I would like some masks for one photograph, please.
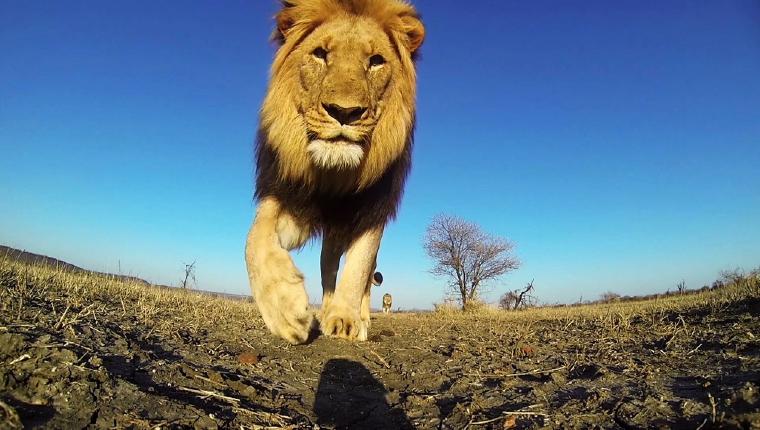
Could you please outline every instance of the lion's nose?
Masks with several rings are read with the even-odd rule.
[[[345,107],[334,104],[329,104],[323,103],[323,107],[328,114],[342,125],[347,125],[359,120],[367,109],[364,107],[357,106],[351,107]]]

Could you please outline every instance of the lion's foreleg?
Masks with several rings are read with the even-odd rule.
[[[338,271],[341,257],[344,251],[344,248],[341,243],[328,233],[326,233],[322,245],[320,265],[321,273],[321,279],[323,291],[322,304],[322,312],[329,307],[329,305],[335,292]],[[324,313],[321,318],[324,319]]]
[[[259,203],[254,221],[248,235],[246,246],[246,260],[251,288],[264,321],[271,332],[294,344],[306,342],[313,323],[313,316],[309,309],[308,298],[304,286],[303,274],[295,267],[288,250],[302,245],[308,238],[308,226],[301,225],[296,219],[281,210],[279,202],[274,197],[267,197]]]
[[[371,294],[371,288],[373,285],[372,280],[372,276],[376,268],[376,262],[374,262],[371,269],[370,274],[371,274],[364,291],[361,302],[360,315],[362,321],[366,324],[366,328],[369,329],[371,325],[371,320],[370,316],[371,306],[370,302]]]
[[[323,304],[323,315],[321,326],[323,334],[354,340],[366,340],[369,326],[369,288],[383,231],[382,226],[367,231],[353,241],[348,247],[343,273],[332,297],[327,305]]]

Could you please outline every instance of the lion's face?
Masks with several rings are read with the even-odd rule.
[[[299,75],[304,95],[299,101],[299,112],[303,117],[305,130],[309,140],[307,149],[312,162],[317,168],[332,169],[353,169],[358,168],[371,144],[373,133],[383,112],[383,105],[394,71],[399,74],[400,65],[388,38],[376,22],[366,18],[349,18],[345,17],[322,25],[305,39],[295,54],[300,62]]]
[[[385,294],[383,297],[383,304],[388,305],[390,305],[392,302],[392,296],[389,294]]]
[[[268,142],[278,154],[280,178],[313,185],[326,177],[333,181],[340,177],[342,189],[360,189],[372,184],[408,147],[414,122],[416,78],[412,56],[422,42],[424,29],[411,6],[397,0],[289,0],[277,18],[281,45],[273,65],[269,91],[262,107],[262,128],[267,132]]]

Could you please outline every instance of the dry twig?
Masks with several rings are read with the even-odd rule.
[[[472,425],[482,425],[497,421],[506,417],[511,416],[533,416],[548,417],[549,415],[545,413],[538,412],[522,411],[505,411],[498,417],[486,420],[478,421],[470,421],[465,427],[465,429]]]
[[[497,378],[506,377],[510,377],[527,376],[531,375],[551,373],[564,369],[566,366],[563,365],[552,369],[545,370],[539,369],[531,371],[507,374],[495,373],[490,374],[482,373],[463,373],[468,376],[487,377],[493,377]]]
[[[28,354],[24,354],[19,357],[13,360],[8,364],[11,365],[12,365],[30,358],[32,357]]]
[[[72,305],[68,305],[65,309],[61,317],[58,322],[54,325],[53,329],[56,330],[57,330],[62,327],[64,319],[66,316],[71,306]]]
[[[180,386],[179,389],[185,391],[190,392],[196,394],[205,399],[211,397],[216,398],[237,404],[240,403],[240,400],[232,397],[226,396],[222,394],[212,391],[202,390],[198,390]]]
[[[390,365],[378,354],[374,351],[373,350],[369,350],[369,352],[377,358],[385,368],[390,368]]]

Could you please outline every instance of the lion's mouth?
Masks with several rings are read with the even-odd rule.
[[[342,127],[340,129],[323,131],[319,132],[311,131],[308,132],[308,139],[310,143],[316,140],[320,140],[331,144],[342,145],[346,145],[353,144],[361,146],[366,146],[367,140],[363,133],[358,132],[355,130]]]
[[[344,136],[340,136],[335,138],[329,139],[320,139],[327,143],[335,145],[357,145],[364,148],[366,142],[363,140],[353,140],[348,138]],[[319,138],[315,140],[320,140]]]

